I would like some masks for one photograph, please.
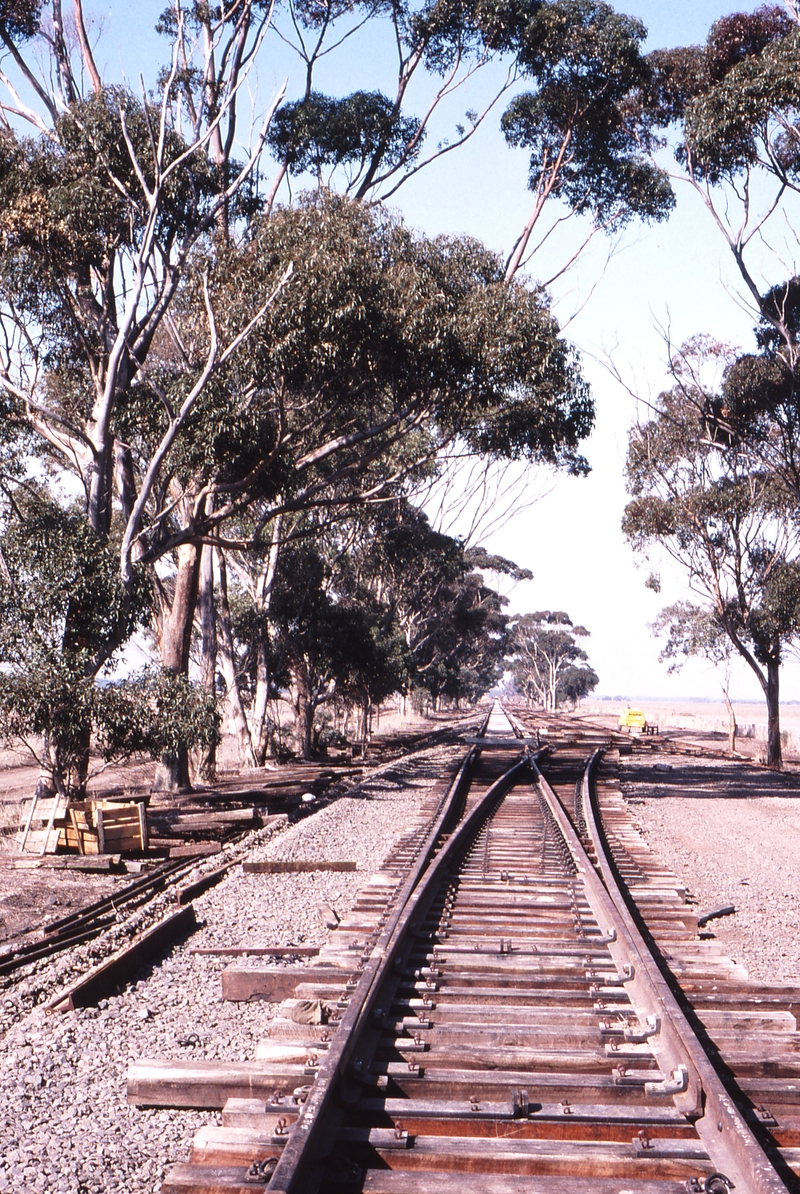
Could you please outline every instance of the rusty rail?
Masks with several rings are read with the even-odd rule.
[[[596,751],[586,765],[581,786],[581,802],[587,830],[595,848],[599,875],[595,873],[583,846],[555,796],[540,773],[537,780],[580,866],[585,870],[586,891],[600,913],[613,916],[618,938],[608,946],[613,958],[632,975],[628,983],[635,998],[640,1021],[656,1029],[647,1036],[652,1051],[678,1088],[672,1096],[676,1106],[694,1120],[694,1127],[712,1159],[738,1189],[754,1194],[787,1194],[787,1188],[775,1170],[722,1081],[661,970],[651,948],[631,910],[632,903],[621,882],[601,823],[594,785],[595,772],[603,751]]]
[[[269,1183],[270,1194],[298,1194],[309,1189],[309,1170],[332,1139],[333,1125],[325,1122],[324,1114],[332,1102],[336,1084],[342,1077],[358,1041],[359,1033],[364,1030],[374,1009],[382,981],[405,947],[417,918],[422,916],[433,897],[436,881],[453,856],[501,794],[528,765],[527,760],[516,764],[492,786],[444,844],[440,840],[468,786],[478,747],[473,747],[468,754],[427,837],[425,844],[398,897],[396,906],[372,954],[306,1102]]]
[[[261,1186],[271,1194],[461,1194],[468,1189],[503,1194],[612,1194],[635,1189],[638,1194],[783,1194],[800,1189],[796,1081],[773,1082],[772,1075],[796,1075],[798,991],[751,987],[740,997],[745,972],[696,938],[696,918],[684,904],[679,883],[655,865],[636,887],[653,921],[638,912],[620,878],[638,849],[616,819],[607,842],[592,781],[600,754],[584,769],[585,752],[559,738],[546,781],[530,752],[507,769],[512,732],[496,723],[488,738],[473,749],[424,831],[415,830],[415,856],[405,874],[398,859],[369,885],[314,967],[296,968],[279,995],[272,972],[249,974],[247,988],[283,1004],[258,1057],[215,1076],[213,1063],[192,1067],[143,1062],[129,1076],[129,1099],[143,1105],[218,1107],[223,1126],[200,1129],[188,1164],[175,1166],[163,1188],[171,1194],[200,1189],[215,1194]],[[756,1077],[745,1090],[774,1091],[780,1124],[755,1102],[742,1109],[701,1046],[673,977],[652,945],[673,940],[677,967],[691,972],[703,1016],[722,1016],[732,1070]],[[749,1017],[760,1032],[786,1032],[785,1071],[755,1045],[749,1054],[732,1037]],[[303,1028],[291,1014],[303,1000],[334,1001],[330,1027]],[[369,935],[355,973],[343,984],[348,949],[361,948],[364,930]],[[630,825],[620,798],[603,788],[604,809]],[[766,1124],[774,1152],[763,1149],[751,1124]],[[708,1012],[706,1008],[747,1007],[749,1002],[765,1014]],[[575,818],[566,813],[578,778]],[[519,723],[514,731],[527,743],[530,733]]]

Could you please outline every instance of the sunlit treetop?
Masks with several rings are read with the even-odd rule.
[[[646,92],[646,105],[661,123],[682,122],[684,139],[677,156],[698,176],[715,183],[760,163],[793,185],[800,165],[800,143],[796,113],[800,104],[800,30],[781,7],[765,4],[752,13],[734,13],[714,23],[705,45],[655,51],[648,59],[653,74]]]

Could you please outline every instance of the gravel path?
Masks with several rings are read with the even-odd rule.
[[[310,817],[281,832],[261,831],[253,836],[249,857],[351,859],[358,863],[358,871],[246,876],[238,866],[225,881],[194,902],[203,927],[146,975],[97,1007],[46,1018],[42,1006],[30,1002],[50,996],[43,970],[0,995],[10,1027],[0,1042],[0,1191],[42,1191],[51,1194],[98,1194],[102,1191],[151,1192],[159,1190],[167,1164],[186,1158],[193,1131],[202,1124],[218,1122],[218,1113],[139,1110],[126,1105],[126,1073],[129,1060],[161,1058],[251,1060],[271,1012],[268,1003],[234,1004],[221,1000],[219,974],[227,960],[189,955],[189,948],[242,944],[322,944],[328,935],[318,904],[324,900],[342,914],[397,840],[412,825],[424,794],[464,748],[440,745],[380,769],[359,786]]]
[[[621,759],[621,780],[625,797],[636,802],[631,811],[651,849],[686,883],[702,914],[726,905],[735,905],[737,914],[711,921],[708,927],[726,947],[730,956],[745,966],[754,980],[800,984],[800,781],[797,775],[776,773],[746,763],[661,754],[651,759],[635,755]]]

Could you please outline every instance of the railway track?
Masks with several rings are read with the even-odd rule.
[[[197,859],[162,862],[147,875],[63,917],[49,921],[39,929],[27,929],[13,935],[0,949],[0,976],[5,976],[35,961],[48,958],[66,949],[93,939],[118,922],[121,916],[128,915],[171,884],[175,884],[196,865]]]
[[[675,1194],[695,1191],[773,1194],[800,1189],[800,1038],[795,1030],[800,989],[757,985],[711,941],[701,940],[681,886],[645,847],[628,816],[614,773],[614,751],[600,735],[569,740],[554,723],[546,727],[553,752],[540,750],[542,736],[496,707],[453,782],[437,795],[426,820],[391,856],[311,967],[279,971],[286,997],[254,1062],[236,1064],[139,1062],[129,1069],[129,1100],[137,1104],[218,1107],[223,1123],[197,1132],[189,1163],[172,1167],[163,1194],[266,1190],[283,1194],[462,1194],[467,1190],[535,1194]],[[276,998],[275,968],[248,992]]]

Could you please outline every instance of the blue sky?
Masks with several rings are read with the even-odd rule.
[[[665,568],[663,593],[656,595],[643,586],[650,567],[638,568],[618,528],[626,499],[622,475],[628,428],[637,410],[634,400],[611,376],[601,360],[610,354],[616,369],[645,397],[657,392],[663,378],[665,347],[660,329],[668,326],[674,343],[701,331],[743,346],[749,346],[754,318],[743,306],[730,255],[695,196],[678,191],[678,208],[668,224],[630,229],[608,265],[603,265],[608,246],[598,244],[571,278],[552,288],[558,314],[564,322],[591,293],[585,307],[567,329],[582,352],[598,406],[597,429],[586,450],[594,471],[586,480],[554,478],[550,493],[485,540],[487,546],[534,570],[535,577],[511,593],[512,609],[562,608],[590,629],[589,654],[601,678],[600,693],[634,696],[717,696],[720,690],[711,669],[700,663],[687,665],[680,676],[668,677],[647,627],[662,605],[686,595],[680,575]],[[410,224],[428,233],[465,233],[479,237],[499,252],[507,252],[528,214],[525,155],[508,149],[497,129],[500,108],[472,142],[422,174],[392,200]],[[102,64],[134,81],[141,71],[152,82],[153,64],[163,56],[165,43],[151,33],[162,4],[143,0],[135,6],[115,1],[95,9],[105,28],[98,55]],[[708,0],[633,0],[618,7],[641,19],[649,29],[649,48],[703,41],[712,21],[740,6]],[[332,58],[319,80],[333,91],[376,86],[390,92],[393,66],[390,46],[371,36]],[[273,38],[258,70],[257,101],[263,104],[285,77],[290,95],[303,86],[299,64]],[[735,675],[733,690],[742,700],[761,697],[757,684],[743,664]],[[785,671],[784,694],[787,699],[800,699],[800,671],[791,665]],[[765,261],[763,278],[771,283],[782,276],[774,261]],[[451,125],[461,115],[455,108],[446,116]]]

